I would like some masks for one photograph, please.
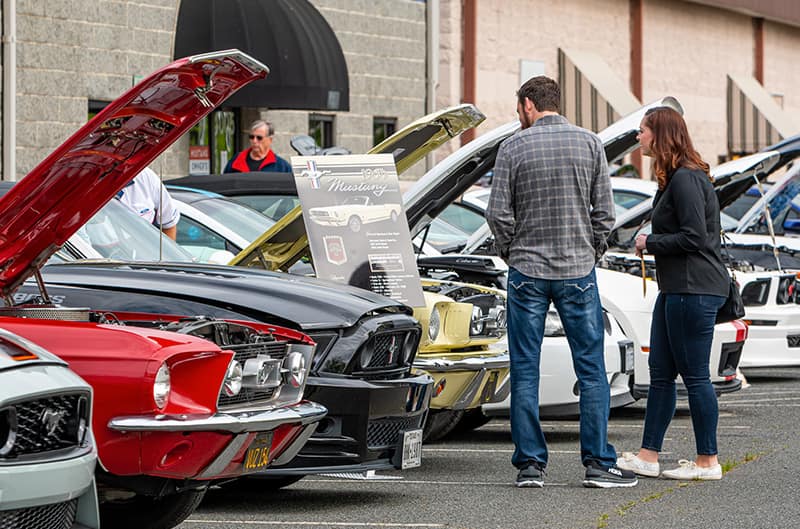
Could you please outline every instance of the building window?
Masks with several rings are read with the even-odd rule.
[[[373,146],[377,145],[393,134],[396,130],[397,126],[397,118],[383,117],[373,117]]]
[[[88,100],[88,119],[87,121],[92,119],[111,102],[106,101],[94,100]]]
[[[228,162],[240,148],[238,144],[238,126],[240,121],[238,111],[234,110],[217,110],[198,122],[189,132],[190,145],[189,150],[189,174],[221,174]]]
[[[334,116],[330,115],[312,114],[309,117],[309,135],[315,140],[317,145],[322,148],[332,147],[334,144]]]

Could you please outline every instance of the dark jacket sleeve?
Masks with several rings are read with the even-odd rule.
[[[235,172],[232,167],[233,162],[237,153],[235,153],[234,157],[231,158],[226,165],[223,171],[223,173],[233,173]]]
[[[679,169],[673,175],[669,184],[672,203],[674,208],[679,227],[677,233],[659,234],[651,234],[647,237],[646,246],[648,252],[655,255],[662,254],[682,254],[700,251],[706,236],[705,203],[705,196],[700,178],[689,170]]]

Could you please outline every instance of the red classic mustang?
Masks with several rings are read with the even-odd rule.
[[[243,53],[233,50],[182,59],[162,68],[115,101],[71,137],[0,200],[0,291],[6,306],[0,309],[0,326],[42,346],[61,357],[94,388],[93,429],[99,456],[97,476],[102,526],[117,528],[167,528],[176,526],[195,509],[210,482],[238,477],[294,458],[327,410],[320,405],[301,400],[315,344],[307,335],[286,328],[254,322],[129,313],[111,313],[58,307],[50,303],[37,268],[136,174],[193,125],[238,88],[267,74],[267,68]],[[13,292],[31,274],[37,277],[42,300],[35,305],[13,305]]]

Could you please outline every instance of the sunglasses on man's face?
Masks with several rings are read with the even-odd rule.
[[[264,139],[265,137],[266,136],[250,134],[249,137],[250,140],[256,139],[256,140],[260,141]]]

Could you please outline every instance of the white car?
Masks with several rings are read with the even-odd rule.
[[[645,397],[650,383],[647,362],[650,320],[657,287],[652,281],[646,296],[642,294],[642,280],[631,275],[609,270],[598,270],[598,283],[603,309],[633,344],[634,368],[633,381],[626,372],[628,367],[622,359],[622,352],[612,359],[607,337],[606,354],[607,370],[612,392],[612,403],[631,402],[632,396]],[[519,130],[519,122],[512,122],[480,136],[444,160],[425,175],[404,196],[412,234],[420,233],[444,206],[466,191],[473,182],[493,166],[497,149],[502,141]],[[434,277],[455,273],[462,281],[481,282],[481,278],[489,284],[505,287],[507,265],[494,254],[488,226],[484,226],[471,236],[462,254],[419,258],[421,270]],[[570,404],[575,412],[578,399],[572,390],[577,382],[571,363],[571,354],[565,338],[551,335],[546,337],[543,349],[541,403],[545,414],[550,406],[566,409]],[[718,393],[737,391],[742,383],[735,378],[740,354],[746,335],[746,327],[739,322],[716,325],[711,360],[712,381]],[[667,105],[680,109],[680,105],[672,98],[665,98],[643,108],[619,121],[600,133],[611,161],[638,147],[635,138],[643,113],[652,106]],[[501,404],[483,406],[486,414],[507,414],[509,405],[507,400]],[[477,205],[481,195],[486,196],[485,189],[464,196],[464,201]],[[425,199],[437,185],[448,191],[437,197],[437,204]],[[446,180],[448,174],[454,175],[450,181]]]
[[[722,227],[726,231],[722,253],[729,265],[740,288],[745,306],[744,323],[748,324],[748,336],[741,353],[740,367],[800,366],[800,306],[797,302],[800,298],[795,293],[799,285],[796,272],[800,270],[800,260],[792,254],[800,249],[800,239],[779,236],[773,237],[757,233],[766,229],[764,203],[770,204],[771,215],[778,231],[792,200],[800,189],[800,165],[796,165],[772,186],[766,196],[751,207],[738,222],[723,213]],[[717,182],[732,189],[718,192],[723,207],[751,187],[755,177],[762,179],[777,169],[778,153],[767,151],[738,159],[713,168],[710,172]],[[638,232],[648,232],[649,225],[645,224],[651,205],[651,199],[646,199],[617,221],[623,231],[626,224],[629,228],[621,239],[632,241]],[[633,272],[638,267],[639,259],[629,254],[612,252],[605,259],[615,269],[625,268]],[[782,250],[778,254],[782,270],[778,270],[776,258],[771,249],[776,246]]]

